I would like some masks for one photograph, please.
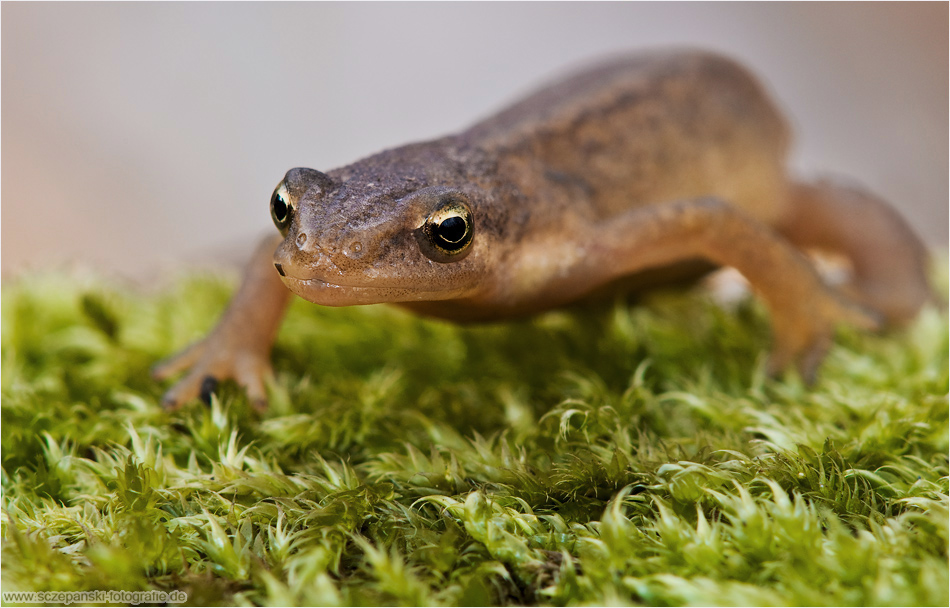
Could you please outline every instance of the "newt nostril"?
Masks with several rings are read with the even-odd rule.
[[[282,277],[286,276],[282,268],[282,267],[281,263],[275,263],[275,267],[277,271]]]
[[[296,237],[296,243],[298,247],[299,248],[303,248],[303,247],[307,241],[307,237],[306,233],[302,232]]]

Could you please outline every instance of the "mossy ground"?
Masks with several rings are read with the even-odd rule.
[[[428,321],[385,307],[326,309],[297,301],[291,310],[273,354],[277,376],[268,413],[256,415],[236,387],[225,384],[210,408],[196,402],[169,414],[156,405],[163,387],[149,379],[148,366],[205,332],[225,304],[234,282],[197,275],[156,296],[77,277],[47,276],[6,283],[2,291],[3,590],[181,589],[192,604],[453,605],[569,604],[948,605],[948,326],[946,314],[930,308],[908,330],[881,337],[842,329],[815,388],[805,388],[794,377],[772,382],[762,374],[768,335],[767,317],[755,301],[725,312],[700,292],[656,294],[634,308],[619,303],[598,312],[556,313],[519,323],[468,328]]]

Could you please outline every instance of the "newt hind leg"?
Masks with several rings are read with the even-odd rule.
[[[913,319],[925,303],[933,297],[927,278],[927,251],[915,233],[896,211],[880,199],[855,187],[826,179],[811,183],[796,183],[791,186],[787,209],[776,228],[799,248],[836,253],[845,256],[852,266],[853,278],[843,289],[850,297],[881,314],[889,325],[899,325]]]
[[[701,198],[661,204],[654,207],[636,208],[592,226],[578,236],[585,244],[577,269],[568,278],[550,281],[547,290],[537,296],[546,301],[569,301],[612,279],[689,260],[701,259],[717,265],[734,267],[745,276],[770,310],[773,329],[773,343],[768,365],[769,374],[775,375],[794,364],[807,383],[813,382],[819,364],[832,343],[835,327],[843,323],[874,330],[880,325],[877,315],[826,286],[806,257],[793,245],[767,225],[717,198]]]

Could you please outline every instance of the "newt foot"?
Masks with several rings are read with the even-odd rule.
[[[767,372],[770,377],[779,377],[783,371],[794,365],[804,382],[809,386],[814,384],[819,366],[833,343],[834,332],[837,325],[845,324],[868,330],[878,330],[883,326],[884,320],[882,315],[831,292],[827,291],[810,302],[808,306],[788,306],[772,310],[773,344],[767,364]]]
[[[188,372],[164,394],[161,400],[162,406],[167,410],[175,410],[190,400],[198,398],[208,404],[221,381],[232,379],[245,389],[250,402],[257,411],[265,411],[268,403],[264,382],[273,375],[266,353],[260,354],[244,347],[225,344],[213,334],[207,338],[195,343],[180,353],[158,363],[152,369],[152,376],[157,380],[164,380],[182,372]]]

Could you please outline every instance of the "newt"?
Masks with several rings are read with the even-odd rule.
[[[289,170],[270,197],[271,216],[280,234],[261,242],[246,269],[243,282],[215,328],[202,340],[153,368],[158,380],[187,372],[162,398],[169,409],[199,396],[207,398],[218,380],[235,379],[258,408],[266,407],[265,379],[271,374],[269,353],[292,293],[325,307],[391,303],[425,315],[462,322],[492,321],[535,313],[575,302],[609,286],[642,289],[671,277],[699,276],[718,265],[736,268],[768,307],[773,336],[767,371],[774,376],[793,365],[811,383],[840,323],[872,329],[910,321],[929,297],[925,247],[904,220],[882,200],[856,186],[833,180],[802,181],[790,176],[785,163],[791,139],[787,123],[758,80],[734,61],[706,51],[679,50],[642,53],[616,58],[570,75],[458,134],[387,150],[327,173],[303,167]],[[839,287],[827,286],[803,252],[814,248],[843,256],[853,269],[850,283]]]

